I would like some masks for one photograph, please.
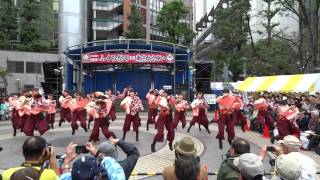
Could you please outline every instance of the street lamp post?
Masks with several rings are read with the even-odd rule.
[[[20,91],[20,79],[16,79],[17,85],[17,92],[19,95]]]

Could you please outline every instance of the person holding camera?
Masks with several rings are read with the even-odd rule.
[[[88,143],[84,146],[78,146],[74,143],[70,143],[67,148],[66,156],[64,160],[64,164],[63,173],[60,178],[60,180],[70,180],[75,179],[80,180],[97,179],[120,180],[125,180],[126,178],[123,169],[117,161],[106,153],[102,151],[98,151],[91,143]],[[70,169],[70,164],[73,160],[72,169]]]
[[[218,173],[217,180],[238,180],[239,178],[238,168],[234,165],[234,159],[246,153],[250,153],[250,146],[249,142],[244,139],[240,138],[237,138],[232,142],[231,147],[228,152],[227,157],[221,164],[220,168]]]
[[[301,175],[302,179],[306,179],[310,180],[317,179],[316,173],[317,171],[317,165],[314,160],[300,152],[301,147],[301,143],[299,139],[296,137],[292,135],[288,135],[283,138],[283,140],[278,141],[278,145],[273,146],[273,150],[272,151],[276,157],[276,163],[278,158],[282,155],[287,155],[289,154],[298,161],[302,163],[301,170]]]
[[[255,154],[251,153],[246,153],[244,154],[243,154],[239,157],[234,159],[233,164],[238,168],[240,180],[263,180],[264,178],[264,167],[261,158]]]
[[[24,168],[32,168],[38,172],[40,177],[40,180],[55,180],[58,178],[59,172],[56,161],[56,155],[54,147],[50,146],[47,144],[45,139],[41,137],[37,136],[33,136],[35,137],[30,137],[24,141],[22,148],[23,154],[23,155],[25,159],[25,162],[20,165],[22,166],[11,168],[9,169],[4,171],[2,175],[3,180],[10,180],[12,175],[17,171]]]
[[[139,152],[135,146],[122,140],[110,138],[109,141],[104,142],[100,144],[96,149],[89,141],[86,145],[81,146],[77,146],[76,144],[71,143],[67,148],[66,158],[64,160],[64,173],[70,172],[70,165],[72,161],[76,158],[78,154],[89,153],[93,156],[97,158],[101,165],[100,165],[104,171],[98,173],[103,176],[101,177],[105,176],[109,176],[114,177],[116,172],[121,174],[120,170],[116,168],[118,163],[119,163],[123,170],[125,174],[125,179],[129,178],[133,170],[140,155]],[[116,161],[118,155],[116,145],[118,146],[126,153],[127,157],[126,159],[119,162]],[[72,176],[72,173],[68,174],[63,176]],[[110,166],[116,169],[110,170]],[[90,157],[86,158],[90,160]],[[111,157],[106,159],[105,157]],[[61,180],[67,180],[66,178]]]
[[[175,149],[175,161],[174,165],[166,167],[163,171],[163,176],[164,180],[182,180],[189,179],[196,180],[194,179],[201,180],[206,180],[208,179],[207,172],[207,167],[203,165],[202,166],[200,162],[200,158],[196,155],[197,151],[195,147],[195,145],[192,139],[188,137],[183,137],[180,141],[176,143],[174,147]]]

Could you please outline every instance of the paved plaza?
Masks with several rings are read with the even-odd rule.
[[[140,152],[141,156],[136,166],[135,171],[140,173],[157,172],[162,172],[163,167],[173,164],[174,157],[174,153],[170,151],[166,142],[162,143],[157,143],[156,148],[157,152],[151,153],[150,145],[156,132],[152,124],[149,131],[146,131],[146,123],[147,113],[141,113],[142,125],[140,129],[140,142],[135,142],[135,133],[131,131],[127,135],[126,141],[130,142],[137,146]],[[181,129],[181,124],[179,124],[178,131],[176,133],[175,141],[177,141],[183,137],[188,136],[192,137],[195,142],[202,162],[208,165],[209,172],[217,172],[222,161],[222,156],[227,153],[230,146],[226,141],[224,144],[224,149],[220,150],[218,147],[218,140],[214,139],[217,133],[217,124],[211,124],[210,127],[211,132],[210,136],[203,127],[201,132],[196,125],[188,134],[185,129]],[[2,121],[0,124],[0,146],[4,146],[4,150],[0,153],[0,169],[5,169],[14,166],[20,165],[23,161],[21,150],[22,143],[26,138],[23,133],[18,133],[17,137],[12,137],[11,121]],[[66,123],[61,127],[58,127],[58,123],[56,123],[54,130],[47,132],[44,136],[52,145],[56,147],[58,154],[64,153],[66,146],[72,141],[79,144],[87,143],[91,130],[86,133],[81,129],[76,132],[75,136],[71,136],[71,131],[70,124]],[[244,134],[239,128],[236,128],[236,136],[245,138],[250,141],[253,153],[258,153],[261,147],[265,145],[269,145],[269,139],[263,139],[260,135],[255,132],[249,132]],[[120,138],[122,137],[122,127],[124,120],[124,113],[118,113],[117,120],[111,123],[110,130],[115,132],[116,136]],[[148,177],[140,176],[132,176],[131,179],[139,179],[143,178],[152,179],[162,179],[161,176]],[[312,152],[304,152],[318,162],[319,164],[320,160],[319,156]],[[264,160],[264,164],[267,166],[266,171],[270,172],[271,168],[268,162],[269,161],[269,157]],[[119,160],[125,158],[123,152],[119,152]],[[101,133],[100,136],[101,142],[105,139]],[[216,176],[209,176],[209,179],[216,179]],[[190,112],[188,115],[188,122],[190,119]],[[93,128],[93,122],[90,127]],[[211,113],[208,117],[212,117]],[[58,116],[55,121],[57,122]]]

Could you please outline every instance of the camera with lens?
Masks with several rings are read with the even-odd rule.
[[[88,153],[90,152],[86,149],[85,145],[78,145],[77,147],[76,145],[75,152],[77,154]]]
[[[275,159],[271,159],[270,158],[269,163],[271,166],[275,166]]]
[[[232,157],[231,156],[230,151],[229,150],[225,155],[222,155],[222,159],[225,160]]]

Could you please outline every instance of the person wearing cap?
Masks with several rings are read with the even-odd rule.
[[[232,142],[231,147],[228,152],[227,157],[221,164],[219,170],[217,178],[217,180],[237,180],[239,179],[238,166],[237,168],[234,164],[234,159],[246,153],[250,153],[250,146],[249,142],[244,139],[240,138],[237,138]]]
[[[119,162],[125,173],[127,180],[130,176],[140,156],[140,154],[138,150],[133,144],[117,139],[109,138],[109,141],[102,142],[96,149],[91,143],[87,143],[86,146],[87,150],[93,155],[97,156],[102,153],[105,157],[111,157],[115,159],[117,159],[118,155],[116,147],[118,145],[127,156],[127,158]]]
[[[164,180],[178,180],[191,179],[206,180],[208,179],[207,172],[207,168],[205,165],[201,165],[200,163],[200,159],[197,155],[197,150],[193,141],[190,137],[184,137],[179,141],[175,144],[174,149],[175,147],[175,164],[171,166],[164,168],[163,172],[163,176]]]
[[[274,147],[274,151],[273,153],[277,156],[279,156],[287,154],[293,155],[296,159],[302,163],[301,173],[302,177],[303,177],[307,179],[316,179],[316,174],[318,165],[314,160],[300,152],[301,147],[301,143],[299,139],[296,137],[292,135],[288,135],[283,138],[283,140],[279,141],[279,145],[277,146],[272,146]]]
[[[263,179],[264,171],[264,167],[261,158],[255,154],[251,153],[246,153],[244,154],[243,154],[239,157],[235,158],[233,162],[234,166],[238,168],[240,180],[261,180]]]
[[[297,180],[303,179],[302,177],[301,170],[303,166],[302,165],[301,161],[300,161],[296,158],[294,154],[285,154],[278,156],[275,162],[275,176],[271,178],[274,180],[280,179]],[[310,177],[311,178],[307,178],[308,180],[311,179],[315,179]]]
[[[61,175],[60,180],[70,180],[74,179],[79,180],[87,180],[91,179],[93,180],[97,179],[120,180],[125,180],[126,178],[123,170],[119,163],[115,159],[111,157],[106,156],[102,153],[98,153],[96,157],[90,154],[86,154],[76,155],[75,150],[76,144],[70,143],[67,148],[67,153],[66,157],[64,161],[64,170],[63,168],[64,173]],[[71,161],[74,161],[72,165],[72,170],[69,165]]]

